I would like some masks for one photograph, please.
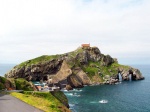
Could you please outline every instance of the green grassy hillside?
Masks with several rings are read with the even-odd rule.
[[[31,92],[25,91],[22,93],[11,93],[11,95],[16,97],[21,100],[27,103],[40,109],[46,112],[70,112],[70,110],[65,106],[54,96],[51,93],[47,92]],[[66,100],[65,96],[64,98],[61,92],[61,97],[61,98]],[[59,94],[60,94],[60,93],[56,93]]]

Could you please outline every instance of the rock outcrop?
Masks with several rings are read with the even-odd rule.
[[[123,80],[129,80],[129,76],[131,75],[132,80],[139,80],[144,79],[144,78],[139,70],[129,66],[122,65],[118,63],[117,59],[113,58],[109,55],[105,55],[101,53],[99,49],[96,47],[89,47],[83,48],[81,47],[76,50],[75,51],[59,55],[46,56],[46,55],[24,62],[14,67],[11,71],[4,75],[8,78],[24,78],[29,81],[38,81],[43,80],[41,81],[46,81],[49,83],[62,83],[67,85],[67,88],[74,88],[83,87],[84,85],[97,84],[104,84],[102,83],[109,84],[113,84],[117,82],[118,82],[118,74],[121,74]]]
[[[7,78],[7,79],[3,77],[0,76],[0,90],[4,89],[11,90],[26,90],[27,91],[36,90],[35,86],[30,82],[29,82],[22,78],[15,79],[13,78]]]
[[[0,90],[5,89],[9,90],[14,89],[16,89],[16,85],[12,82],[9,80],[5,78],[0,76]]]

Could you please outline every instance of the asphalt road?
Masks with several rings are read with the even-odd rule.
[[[38,109],[32,106],[27,104],[24,102],[10,95],[4,95],[0,94],[0,112],[45,112],[43,111]]]

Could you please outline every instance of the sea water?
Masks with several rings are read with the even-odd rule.
[[[137,81],[121,81],[123,82],[116,85],[106,85],[88,86],[83,87],[85,88],[79,89],[75,89],[71,91],[64,91],[69,101],[70,108],[72,111],[73,112],[150,112],[150,65],[134,65],[133,67],[140,69],[140,70],[145,78],[145,80]],[[15,66],[16,65],[8,64],[0,64],[0,75],[2,76]]]
[[[0,64],[0,76],[3,76],[15,66],[15,64]]]
[[[71,91],[64,91],[69,101],[70,109],[74,112],[150,112],[150,65],[133,65],[133,67],[140,69],[140,70],[145,78],[145,80],[137,81],[121,81],[123,82],[116,85],[103,85],[91,86],[87,86],[79,90],[75,89]]]

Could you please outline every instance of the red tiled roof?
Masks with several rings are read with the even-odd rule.
[[[41,86],[37,86],[38,89],[41,89]]]
[[[90,47],[90,44],[82,44],[82,47]]]

